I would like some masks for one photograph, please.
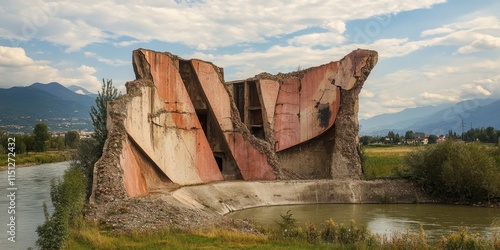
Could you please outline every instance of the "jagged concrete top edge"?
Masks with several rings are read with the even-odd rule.
[[[374,50],[365,49],[361,49],[357,48],[359,49],[354,50],[345,56],[341,59],[337,61],[330,61],[330,62],[300,70],[284,73],[280,72],[274,75],[267,72],[263,72],[251,77],[244,79],[228,81],[225,81],[225,79],[222,79],[225,84],[231,83],[256,80],[263,79],[278,80],[293,77],[299,76],[307,71],[315,69],[334,62],[340,62],[348,57],[353,56],[356,54],[366,54],[373,61],[369,64],[372,67],[368,70],[371,70],[378,60],[378,52]],[[186,59],[167,51],[162,52],[149,49],[142,48],[138,48],[133,51],[133,55],[136,53],[142,53],[142,51],[148,51],[161,54],[165,54],[173,59],[187,61],[196,60],[204,62],[211,64],[215,67],[223,71],[223,67],[219,67],[212,62],[197,58]],[[135,61],[133,61],[134,67],[135,69]]]

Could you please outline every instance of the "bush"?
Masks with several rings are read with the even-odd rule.
[[[500,163],[497,149],[493,149],[475,144],[466,144],[457,142],[448,141],[444,143],[430,146],[418,151],[410,153],[405,160],[409,173],[414,181],[430,194],[436,197],[452,199],[458,199],[462,201],[469,200],[488,200],[500,196]]]
[[[290,213],[290,210],[288,210],[285,215],[281,214],[280,213],[281,221],[275,223],[277,223],[278,224],[281,234],[286,237],[294,236],[295,235],[294,232],[297,227],[296,224],[296,219],[292,217],[294,215]]]
[[[93,179],[93,169],[94,165],[101,156],[102,154],[102,148],[99,147],[100,143],[96,140],[92,138],[87,139],[83,139],[78,142],[77,149],[74,151],[72,156],[73,160],[70,165],[73,167],[77,167],[81,169],[87,181],[87,185],[86,198],[90,197]]]
[[[53,214],[49,216],[46,205],[44,204],[45,223],[37,227],[38,238],[37,245],[42,249],[61,249],[69,235],[69,230],[70,226],[74,226],[76,222],[82,219],[85,200],[86,180],[80,168],[72,167],[65,171],[62,181],[58,180],[59,181],[52,180],[51,185],[51,199],[54,206],[54,210]]]

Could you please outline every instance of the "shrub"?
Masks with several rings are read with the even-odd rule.
[[[87,199],[90,196],[93,179],[93,169],[94,165],[101,156],[102,154],[102,148],[99,147],[99,142],[91,137],[87,139],[83,139],[78,142],[77,149],[74,151],[72,156],[73,160],[70,165],[73,167],[77,167],[81,169],[86,179],[87,185],[86,195]]]
[[[500,196],[500,167],[499,160],[496,160],[498,150],[493,150],[487,147],[474,144],[466,144],[457,142],[448,141],[444,143],[430,146],[418,151],[410,153],[405,160],[410,174],[413,180],[425,190],[432,195],[442,198],[459,199],[463,201],[470,199],[475,200],[482,200],[494,198]]]
[[[61,249],[61,248],[69,235],[69,228],[74,225],[77,221],[82,219],[85,200],[86,180],[80,168],[72,167],[65,171],[62,181],[58,180],[59,181],[52,180],[51,185],[51,199],[54,206],[54,210],[53,214],[49,216],[46,205],[44,204],[45,223],[37,227],[38,238],[37,245],[42,249]]]
[[[306,237],[308,242],[311,243],[316,243],[318,239],[318,231],[313,223],[306,223]]]
[[[281,220],[282,221],[276,222],[278,224],[280,231],[281,232],[283,236],[293,236],[293,231],[297,228],[296,224],[296,220],[290,212],[290,210],[289,210],[285,213],[287,214],[280,214]]]

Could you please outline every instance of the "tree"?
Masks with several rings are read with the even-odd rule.
[[[5,130],[0,125],[0,154],[2,154],[2,155],[6,153],[8,151],[6,150],[4,145],[7,140],[7,138],[5,136]]]
[[[433,134],[429,135],[428,139],[428,143],[431,144],[435,144],[437,143],[438,137],[435,135],[431,135]]]
[[[119,95],[118,91],[113,85],[112,80],[108,79],[106,82],[102,78],[102,88],[95,100],[97,106],[92,106],[90,114],[94,127],[94,131],[93,138],[99,142],[99,146],[102,151],[105,141],[107,137],[107,106],[108,102],[118,97]]]
[[[65,144],[64,137],[60,136],[56,136],[58,137],[52,137],[52,139],[50,141],[51,145],[50,146],[51,149],[60,150],[64,150],[65,148]]]
[[[44,123],[39,123],[35,125],[34,130],[34,150],[38,152],[43,152],[47,150],[49,146],[48,142],[50,138],[51,137],[46,124]]]
[[[415,135],[413,131],[411,129],[410,131],[406,131],[405,136],[405,138],[406,140],[411,139],[415,139]]]
[[[369,136],[363,136],[360,138],[360,142],[363,143],[361,144],[365,146],[369,144],[371,139],[371,137]]]
[[[392,144],[394,140],[395,135],[393,131],[389,131],[387,137],[387,139],[388,137],[391,144]]]
[[[76,148],[77,145],[80,138],[80,136],[78,132],[73,130],[65,133],[65,139],[64,137],[65,144],[68,148],[72,148],[72,149]]]
[[[486,128],[486,134],[488,137],[488,142],[489,142],[493,143],[497,141],[496,132],[494,128],[490,126]]]
[[[70,165],[81,168],[84,175],[87,180],[87,199],[89,198],[92,191],[93,173],[94,165],[102,155],[105,141],[107,137],[107,130],[106,126],[107,116],[107,105],[109,101],[116,99],[119,95],[118,91],[113,85],[111,80],[104,81],[103,79],[102,84],[102,88],[95,100],[97,106],[92,106],[90,114],[94,127],[94,133],[92,138],[80,140],[76,150],[73,155],[73,161]]]

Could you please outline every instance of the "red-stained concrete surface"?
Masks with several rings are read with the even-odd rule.
[[[149,192],[145,179],[142,173],[141,168],[138,161],[133,153],[129,142],[125,142],[123,146],[122,154],[120,158],[120,164],[123,170],[123,180],[125,188],[129,196],[133,197],[138,196],[147,195]]]
[[[266,115],[267,120],[263,119],[269,123],[271,127],[274,127],[274,120],[276,104],[280,87],[279,82],[274,80],[262,79],[258,81],[258,86],[260,90],[261,96],[263,102],[262,105]]]
[[[338,62],[333,62],[309,70],[305,73],[301,81],[300,96],[300,142],[304,142],[313,138],[321,134],[333,126],[335,120],[338,112],[340,101],[340,91],[337,86],[333,83],[336,75]]]
[[[157,65],[157,67],[152,67],[151,72],[153,76],[153,81],[158,92],[159,97],[164,101],[165,105],[166,111],[171,114],[176,128],[188,130],[190,139],[183,138],[184,144],[191,143],[195,145],[186,146],[186,150],[193,150],[191,154],[194,158],[194,162],[199,174],[200,179],[204,182],[223,180],[222,175],[218,167],[206,137],[202,129],[194,108],[178,70],[178,66],[174,65],[174,61],[168,56],[164,54],[151,56],[151,54],[146,54],[153,65]],[[153,56],[154,60],[150,60]]]
[[[339,109],[340,101],[340,92],[339,88],[336,84],[336,78],[339,62],[330,62],[332,63],[309,69],[300,77],[293,77],[285,79],[279,91],[276,109],[274,128],[276,142],[276,151],[280,151],[289,148],[318,136],[333,126]]]
[[[255,148],[251,143],[244,139],[240,132],[234,131],[231,118],[231,107],[230,98],[213,65],[209,63],[198,60],[192,60],[193,67],[196,72],[199,81],[208,100],[209,106],[214,113],[217,121],[221,127],[232,155],[235,160],[242,175],[244,180],[271,180],[276,178],[272,169],[267,160],[267,156],[262,152]]]
[[[243,179],[248,180],[273,180],[277,178],[273,171],[267,160],[267,157],[263,153],[259,151],[252,145],[248,141],[243,138],[242,134],[237,132],[231,133],[225,133],[225,137],[228,143],[230,149],[243,177]]]
[[[300,143],[300,122],[299,118],[300,110],[300,79],[295,77],[284,80],[279,92],[276,104],[276,108],[274,120],[274,127],[276,143],[276,152],[290,147]]]
[[[171,176],[177,172],[175,169],[181,167],[192,167],[196,168],[197,176],[202,182],[206,182],[223,180],[223,177],[218,167],[206,137],[202,129],[194,108],[175,63],[167,54],[161,53],[156,53],[146,50],[142,50],[148,63],[155,66],[150,68],[157,95],[162,102],[166,112],[165,120],[157,122],[161,128],[155,129],[155,131],[163,131],[169,133],[154,139],[152,144],[161,145],[161,140],[168,140],[168,142],[162,142],[169,147],[157,147],[157,149],[164,148],[170,152],[158,151],[150,152],[151,159],[164,159],[162,155],[169,155],[177,160],[182,160],[181,156],[187,157],[185,160],[189,165],[179,165],[172,161],[164,160],[157,160],[156,163],[159,164],[161,169],[167,169],[167,176],[174,180],[179,180],[179,178],[188,178],[192,180],[181,180],[188,183],[195,178],[189,174],[175,176]],[[173,137],[169,130],[177,130],[176,135],[177,139]],[[154,121],[160,119],[157,117],[150,120]],[[167,127],[161,127],[162,123]],[[177,150],[185,151],[179,153]]]

